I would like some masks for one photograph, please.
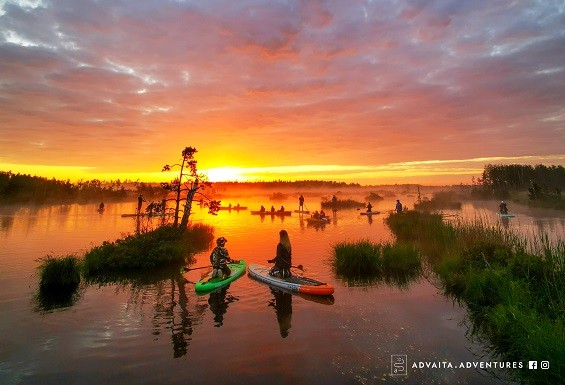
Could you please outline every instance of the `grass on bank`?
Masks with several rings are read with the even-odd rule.
[[[486,225],[482,223],[467,224],[461,223],[454,225],[441,221],[441,216],[427,213],[408,212],[391,215],[385,220],[398,239],[413,242],[428,259],[443,284],[446,294],[466,304],[476,333],[487,337],[491,349],[506,360],[525,362],[529,360],[550,361],[550,369],[537,371],[525,369],[520,371],[520,380],[525,383],[558,383],[565,370],[565,269],[565,246],[562,240],[552,245],[543,240],[538,241],[541,247],[532,247],[523,239],[499,227]],[[533,248],[539,251],[534,255]]]
[[[331,201],[326,201],[321,203],[321,207],[324,209],[339,209],[360,208],[365,207],[365,203],[357,201],[350,199],[344,200],[338,199],[335,203],[330,200]]]
[[[333,266],[336,273],[350,282],[372,283],[377,282],[392,283],[404,288],[407,283],[418,277],[422,269],[419,254],[414,246],[406,244],[374,243],[367,240],[361,240],[356,242],[341,242],[333,246]]]
[[[92,281],[101,282],[109,281],[105,277],[112,279],[118,279],[129,274],[150,270],[154,271],[176,264],[181,265],[194,253],[209,247],[214,235],[214,227],[207,225],[197,224],[190,227],[184,232],[173,226],[163,226],[149,232],[136,235],[128,235],[113,242],[106,242],[87,251],[83,258],[73,255],[56,258],[52,256],[45,257],[38,269],[39,273],[39,290],[36,296],[41,307],[46,308],[56,307],[57,302],[62,307],[72,303],[82,278]]]
[[[183,232],[179,228],[169,225],[160,227],[150,232],[137,235],[129,235],[114,242],[105,242],[101,245],[93,248],[85,254],[83,262],[83,273],[85,277],[89,277],[100,274],[156,268],[173,263],[183,264],[186,256],[197,251],[208,247],[213,238],[213,227],[202,224],[196,224]]]

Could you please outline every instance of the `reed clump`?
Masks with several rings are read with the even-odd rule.
[[[57,258],[48,254],[42,261],[38,268],[39,282],[39,287],[37,292],[34,296],[34,300],[39,311],[51,311],[72,306],[79,296],[81,279],[81,261],[79,257],[74,255],[69,255]]]
[[[482,222],[452,224],[438,221],[437,217],[431,214],[413,212],[391,215],[386,221],[398,239],[410,239],[421,250],[427,250],[434,257],[429,259],[431,265],[441,280],[446,294],[466,304],[476,333],[487,336],[492,350],[508,361],[523,361],[534,360],[550,362],[550,368],[542,371],[520,370],[520,380],[526,383],[546,383],[559,382],[560,376],[565,370],[565,331],[565,287],[564,242],[559,240],[552,246],[542,239],[538,243],[544,246],[536,248],[541,252],[534,253],[527,241],[499,227],[488,225]]]
[[[354,242],[341,242],[333,246],[333,266],[337,274],[345,278],[350,281],[357,281],[366,283],[381,282],[397,284],[399,286],[404,286],[413,279],[417,277],[421,271],[421,266],[420,257],[415,247],[407,244],[373,243],[367,240],[362,240]]]
[[[39,267],[39,287],[42,292],[67,291],[73,291],[77,289],[80,284],[81,278],[80,273],[81,265],[80,258],[74,255],[69,255],[57,258],[49,255],[43,259],[41,264]]]

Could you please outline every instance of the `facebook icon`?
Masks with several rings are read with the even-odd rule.
[[[529,369],[537,369],[537,361],[529,361]]]

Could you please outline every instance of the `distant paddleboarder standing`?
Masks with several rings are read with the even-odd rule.
[[[138,200],[137,213],[140,214],[141,212],[141,210],[143,202],[146,202],[143,198],[141,194],[138,196]]]
[[[299,211],[304,211],[304,198],[302,194],[301,194],[299,198]]]

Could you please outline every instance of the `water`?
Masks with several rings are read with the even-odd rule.
[[[293,247],[293,263],[304,265],[306,275],[336,286],[334,297],[318,299],[274,291],[245,275],[222,292],[200,296],[194,292],[193,284],[204,270],[155,276],[135,283],[85,286],[73,307],[47,313],[38,311],[33,300],[37,287],[36,267],[46,254],[61,255],[83,252],[91,247],[133,231],[136,220],[121,217],[122,213],[135,212],[133,203],[106,204],[106,210],[102,215],[96,211],[97,205],[73,205],[0,209],[0,384],[205,384],[337,384],[408,383],[412,384],[497,383],[507,374],[498,370],[409,368],[406,376],[391,376],[391,355],[406,355],[408,363],[448,361],[453,363],[489,361],[489,353],[480,342],[469,336],[464,309],[445,298],[431,282],[421,278],[405,287],[381,285],[353,286],[335,277],[329,264],[333,243],[346,240],[389,241],[392,237],[381,215],[371,219],[360,215],[357,210],[340,210],[331,223],[322,227],[307,226],[295,213],[290,217],[261,218],[246,211],[236,212],[221,211],[217,216],[210,216],[196,205],[193,220],[214,225],[216,235],[228,238],[227,248],[233,258],[264,264],[274,256],[280,228],[288,230]],[[552,212],[542,214],[523,208],[507,225],[528,233],[542,229],[554,237],[563,239],[564,217]],[[477,214],[498,220],[488,204],[466,204],[458,215],[469,217]],[[255,209],[262,203],[269,208],[271,203],[264,197],[225,200]],[[208,250],[196,256],[195,267],[208,264]],[[374,210],[387,210],[395,201],[376,204]],[[274,204],[294,210],[294,200]]]

